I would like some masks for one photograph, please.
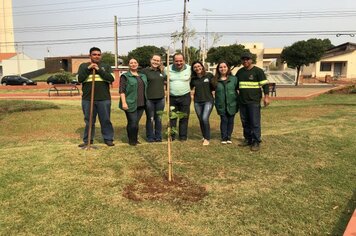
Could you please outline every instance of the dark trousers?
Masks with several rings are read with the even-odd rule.
[[[259,144],[261,141],[261,108],[260,104],[241,104],[240,107],[240,116],[243,128],[243,134],[246,141],[250,143],[258,142]]]
[[[235,114],[233,115],[231,115],[227,113],[220,115],[221,120],[220,123],[221,139],[222,141],[226,141],[231,140],[231,136],[234,128],[234,122]]]
[[[162,122],[160,117],[157,113],[157,111],[162,111],[164,110],[165,102],[165,98],[160,98],[162,99],[150,99],[146,100],[146,110],[145,108],[146,116],[146,135],[147,141],[161,141],[162,139]]]
[[[102,138],[103,136],[104,141],[113,141],[114,131],[112,124],[110,120],[111,108],[111,100],[105,100],[101,101],[94,101],[93,112],[92,118],[93,117],[91,137],[92,140],[89,140],[92,142],[94,138],[95,134],[95,128],[96,116],[98,115],[101,128]],[[83,139],[84,143],[88,143],[89,122],[90,114],[90,101],[88,100],[82,100],[82,109],[84,116],[85,126]]]
[[[213,108],[213,103],[212,101],[208,101],[206,102],[195,102],[194,105],[195,110],[199,120],[200,126],[201,131],[204,139],[210,140],[210,126],[209,119],[211,112]]]
[[[188,123],[190,111],[191,96],[189,92],[187,94],[180,96],[170,96],[170,106],[174,106],[175,107],[174,112],[179,111],[184,113],[187,115],[183,118],[179,119],[179,139],[182,140],[187,140],[187,135]],[[177,123],[177,119],[171,119],[170,122],[171,127],[176,127]],[[173,140],[175,137],[175,135],[172,135]]]
[[[138,134],[139,126],[139,122],[142,116],[144,109],[144,107],[139,107],[133,112],[131,112],[125,111],[126,116],[127,120],[127,125],[126,127],[129,144],[137,144],[138,140]]]

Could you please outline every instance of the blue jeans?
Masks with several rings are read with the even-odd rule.
[[[221,120],[220,124],[221,138],[222,141],[226,141],[231,140],[231,136],[234,128],[234,122],[235,114],[233,115],[231,115],[227,113],[220,115]]]
[[[261,141],[261,111],[260,113],[261,108],[260,104],[241,104],[240,107],[240,116],[243,128],[243,134],[246,141],[250,143],[258,142],[259,144]]]
[[[126,127],[129,144],[137,144],[138,140],[138,134],[139,126],[139,122],[142,116],[144,109],[144,107],[137,107],[137,109],[133,112],[131,112],[125,111],[126,116],[127,120],[127,125]]]
[[[157,113],[157,111],[162,111],[164,110],[165,102],[165,98],[160,98],[162,99],[150,99],[146,100],[146,108],[145,110],[147,119],[146,120],[146,133],[147,141],[161,141],[162,139],[162,122],[160,117]]]
[[[113,141],[114,131],[112,124],[110,120],[111,108],[111,100],[105,100],[101,101],[94,101],[93,112],[92,116],[93,120],[92,124],[91,137],[92,140],[89,140],[92,142],[95,136],[95,128],[96,116],[98,115],[101,128],[102,138],[103,136],[104,141]],[[90,114],[90,101],[88,100],[82,100],[82,109],[84,116],[85,126],[83,138],[84,143],[88,143],[89,122]]]
[[[179,119],[179,139],[182,140],[187,140],[188,121],[189,119],[190,109],[191,97],[190,92],[186,94],[181,96],[174,96],[170,95],[170,106],[174,106],[175,107],[174,112],[178,111],[182,112],[186,114],[186,117]],[[177,123],[177,119],[170,119],[170,123],[171,127],[176,127]],[[172,139],[175,139],[175,135],[172,135]]]
[[[194,105],[195,110],[199,120],[200,126],[201,131],[204,139],[210,140],[210,126],[209,119],[211,112],[213,108],[213,103],[212,101],[208,101],[206,102],[195,102]]]

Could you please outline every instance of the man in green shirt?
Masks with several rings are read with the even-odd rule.
[[[244,53],[241,57],[243,68],[239,69],[236,75],[238,82],[239,97],[240,109],[240,116],[243,128],[243,134],[245,139],[241,146],[250,146],[252,151],[257,151],[260,149],[261,135],[261,107],[260,103],[262,98],[262,91],[263,89],[264,96],[263,101],[265,106],[269,105],[269,94],[268,81],[262,69],[257,67],[252,64],[252,55],[249,53]]]
[[[93,139],[95,134],[95,126],[96,116],[98,115],[101,126],[101,131],[104,141],[107,146],[114,146],[113,140],[114,130],[111,121],[110,122],[111,105],[110,84],[115,80],[112,74],[111,66],[101,63],[101,50],[96,47],[90,48],[90,54],[89,56],[91,61],[87,63],[83,63],[79,66],[78,73],[78,80],[82,85],[82,107],[85,123],[85,128],[83,138],[83,143],[78,146],[81,147],[86,147],[89,141],[92,143],[92,140],[88,140],[90,109],[90,105],[92,84],[92,80],[93,70],[95,70],[94,99],[92,131],[91,134],[91,139]]]
[[[188,122],[190,111],[191,96],[190,93],[190,83],[191,69],[189,65],[185,64],[185,59],[182,53],[176,53],[173,57],[173,65],[170,65],[168,69],[167,67],[165,71],[169,70],[170,78],[170,105],[175,107],[175,111],[179,111],[187,115],[183,118],[179,119],[179,141],[186,141],[187,139]],[[176,127],[177,123],[177,118],[169,120],[171,127]],[[172,139],[175,140],[175,135],[172,135]]]

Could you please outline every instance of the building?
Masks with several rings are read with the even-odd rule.
[[[33,59],[26,55],[22,53],[17,54],[15,53],[13,54],[8,54],[13,56],[11,56],[7,58],[2,60],[0,65],[1,65],[2,74],[5,75],[19,75],[40,70],[44,68],[44,61],[42,60]]]
[[[17,54],[15,53],[0,53],[0,77],[2,77],[3,73],[3,61],[10,58],[15,56]]]
[[[57,57],[46,57],[45,60],[45,64],[46,72],[49,73],[54,73],[58,72],[62,70],[72,73],[77,73],[79,68],[80,64],[86,62],[90,62],[90,58],[86,55],[79,55],[81,56],[77,56]]]
[[[14,37],[13,23],[12,6],[12,0],[2,0],[2,2],[0,5],[0,53],[14,53],[16,52],[15,48]]]
[[[348,79],[352,79],[356,78],[356,44],[354,43],[349,42],[336,46],[326,51],[325,53],[319,61],[303,68],[302,75],[305,77],[315,77],[321,79],[323,79],[327,77],[331,77],[335,79],[344,78]]]

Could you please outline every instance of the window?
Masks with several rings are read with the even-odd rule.
[[[331,71],[331,63],[329,62],[321,62],[320,67],[320,71]]]

